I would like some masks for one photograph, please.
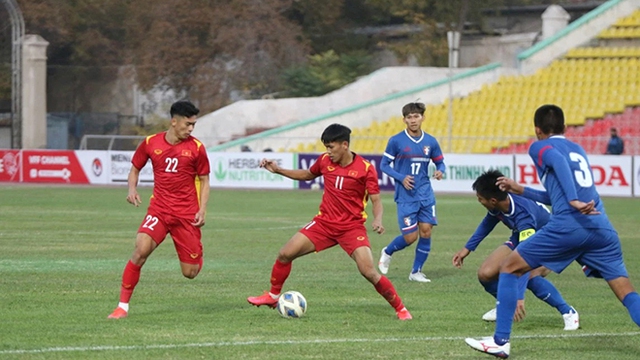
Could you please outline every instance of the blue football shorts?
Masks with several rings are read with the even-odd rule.
[[[591,269],[594,273],[608,281],[620,277],[628,277],[628,273],[624,264],[620,242],[617,232],[611,229],[587,229],[583,228],[561,229],[546,225],[529,238],[521,242],[517,247],[517,251],[532,268],[543,266],[557,273],[561,272],[574,261]]]
[[[437,225],[437,221],[435,203],[426,201],[417,201],[415,202],[405,202],[397,204],[397,217],[399,228],[403,235],[409,234],[418,231],[418,223],[428,223],[433,225]]]

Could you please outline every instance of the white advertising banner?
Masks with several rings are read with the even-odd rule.
[[[259,168],[259,163],[264,157],[278,162],[279,166],[289,169],[294,169],[294,154],[270,152],[266,153],[256,152],[241,152],[237,153],[221,152],[208,152],[211,168],[210,181],[211,187],[246,188],[267,188],[290,189],[295,187],[294,181],[281,175],[271,173],[265,169]]]
[[[634,186],[634,196],[639,197],[640,197],[640,156],[635,156],[633,159],[634,166],[634,170],[633,172],[635,181]]]
[[[126,184],[131,166],[131,159],[135,151],[109,151],[110,165],[110,182],[116,184]],[[139,185],[153,185],[153,170],[150,160],[140,172],[139,181]]]
[[[110,180],[109,172],[110,166],[110,159],[107,151],[89,150],[84,150],[82,151],[75,151],[76,156],[90,184],[108,184]]]
[[[441,181],[432,180],[432,186],[435,192],[473,193],[472,186],[477,177],[487,170],[494,169],[501,171],[506,177],[513,177],[513,155],[487,155],[465,154],[445,154],[445,160],[446,170],[445,175]],[[435,166],[430,163],[430,174],[435,170]]]
[[[589,155],[589,160],[593,175],[593,180],[600,195],[609,196],[632,196],[632,175],[633,173],[631,156],[595,155]],[[515,179],[518,183],[538,189],[543,189],[539,179],[534,165],[531,159],[528,155],[515,155],[515,169],[516,175]]]

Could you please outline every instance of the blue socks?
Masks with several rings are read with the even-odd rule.
[[[571,311],[571,307],[568,305],[559,292],[551,282],[541,276],[536,276],[536,277],[529,279],[527,288],[538,298],[558,310],[562,314],[566,314]]]
[[[517,285],[518,291],[518,295],[517,299],[520,300],[524,300],[525,296],[525,293],[528,286],[530,272],[527,272],[518,278],[518,287]]]
[[[486,282],[480,281],[481,285],[484,287],[485,291],[491,295],[495,298],[497,298],[498,284],[498,280],[491,280],[493,281]]]
[[[640,296],[637,292],[633,292],[626,295],[622,302],[627,309],[632,319],[636,324],[636,325],[640,326]]]
[[[419,272],[422,268],[428,257],[431,247],[431,238],[424,238],[420,237],[416,246],[414,262],[412,272],[413,273]]]
[[[424,238],[420,237],[417,243],[414,262],[413,266],[412,273],[420,272],[429,255],[431,247],[431,238]],[[386,254],[391,256],[394,252],[401,250],[405,248],[409,245],[405,240],[402,234],[392,240],[387,246],[385,250]]]
[[[404,239],[403,235],[401,234],[392,240],[387,246],[385,250],[386,255],[391,255],[395,252],[401,250],[405,248],[409,245]]]
[[[498,294],[496,327],[494,337],[496,344],[503,345],[509,341],[513,320],[513,316],[517,306],[518,295],[517,291],[518,281],[518,276],[507,273],[500,273],[498,283]]]

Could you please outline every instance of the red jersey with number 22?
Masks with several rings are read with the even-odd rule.
[[[324,176],[324,191],[317,218],[326,222],[330,222],[337,227],[346,228],[355,223],[362,224],[366,221],[367,216],[365,209],[369,196],[380,193],[376,169],[372,164],[360,156],[354,153],[354,160],[345,167],[331,161],[330,157],[326,154],[321,155],[309,169],[312,174]]]
[[[132,157],[132,165],[141,170],[150,158],[153,167],[154,181],[153,194],[151,198],[149,209],[187,219],[192,220],[199,209],[199,194],[200,188],[199,175],[209,175],[210,167],[205,147],[199,140],[191,136],[177,144],[173,145],[165,140],[166,132],[148,136],[138,147]]]

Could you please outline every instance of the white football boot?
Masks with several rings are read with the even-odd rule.
[[[385,249],[386,251],[386,247],[382,249],[380,257],[378,264],[378,267],[381,273],[386,275],[388,273],[389,267],[392,257],[391,255],[386,254]]]
[[[486,353],[494,356],[500,358],[508,358],[510,351],[510,342],[505,343],[504,345],[500,345],[496,344],[493,337],[476,338],[466,338],[465,341],[467,345],[478,351]]]

